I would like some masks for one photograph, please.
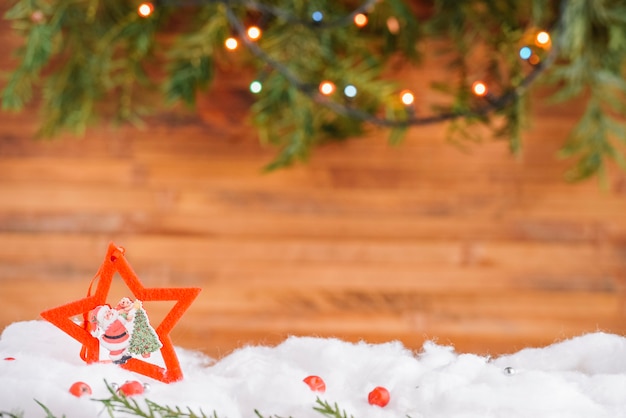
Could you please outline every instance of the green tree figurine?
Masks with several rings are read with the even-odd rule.
[[[146,358],[149,357],[152,352],[159,350],[162,346],[155,331],[149,323],[144,309],[140,307],[137,309],[134,320],[134,325],[129,347],[129,353],[140,355]]]

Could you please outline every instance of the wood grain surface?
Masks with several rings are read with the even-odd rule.
[[[247,118],[247,80],[239,74],[221,71],[210,93],[200,96],[197,113],[177,108],[162,108],[147,120],[146,128],[95,126],[81,138],[67,135],[48,141],[34,139],[38,115],[35,105],[20,113],[0,112],[0,329],[16,321],[38,319],[41,311],[83,296],[111,240],[127,249],[127,258],[146,286],[200,286],[204,290],[173,332],[174,343],[218,358],[245,344],[276,344],[289,335],[309,335],[375,342],[398,340],[417,350],[427,338],[454,345],[458,351],[499,354],[599,330],[622,334],[626,332],[626,174],[614,171],[605,190],[595,181],[568,185],[562,175],[572,161],[558,160],[556,153],[581,111],[580,104],[552,106],[539,93],[533,101],[533,122],[524,135],[524,151],[516,158],[509,153],[507,143],[488,138],[462,149],[447,142],[446,124],[411,129],[402,146],[388,146],[386,132],[373,129],[361,138],[319,148],[308,163],[272,173],[261,171],[276,151],[260,144]],[[16,65],[9,53],[19,42],[5,21],[0,22],[0,72]],[[424,84],[424,74],[404,69],[398,75],[408,85]],[[169,309],[167,303],[154,303],[149,312],[157,320]],[[427,67],[427,75],[441,74],[440,66]],[[124,295],[120,283],[113,293]]]

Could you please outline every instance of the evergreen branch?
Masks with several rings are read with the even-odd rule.
[[[624,150],[626,123],[623,116],[626,111],[624,68],[626,60],[626,8],[618,1],[592,2],[535,0],[528,2],[477,0],[468,1],[434,0],[433,13],[419,23],[405,0],[327,2],[240,0],[161,0],[150,18],[139,18],[134,7],[126,2],[17,0],[5,15],[25,40],[25,45],[17,51],[21,59],[2,90],[2,109],[22,109],[32,98],[44,78],[41,133],[53,137],[62,127],[82,132],[101,112],[125,121],[137,121],[142,106],[136,102],[152,92],[155,83],[143,66],[155,57],[158,65],[164,63],[169,75],[162,85],[167,99],[194,104],[197,93],[212,84],[216,66],[226,59],[221,44],[234,30],[266,82],[251,110],[262,141],[280,147],[279,155],[267,168],[275,168],[306,159],[311,149],[329,139],[337,140],[361,134],[367,126],[388,128],[390,144],[399,144],[408,128],[450,121],[450,131],[464,141],[473,139],[467,129],[478,122],[490,126],[496,136],[507,137],[513,154],[521,150],[521,132],[526,120],[528,91],[540,77],[559,86],[555,99],[567,100],[585,93],[596,102],[595,116],[584,115],[563,147],[562,154],[579,158],[572,178],[579,179],[601,172],[609,159],[626,168]],[[394,52],[406,59],[419,58],[417,43],[425,37],[445,40],[453,79],[433,86],[451,97],[450,105],[432,107],[432,113],[416,113],[412,107],[399,104],[396,85],[380,75]],[[553,36],[550,52],[540,51],[541,61],[528,69],[518,56],[518,49],[530,27],[550,27],[549,21],[557,22],[549,29]],[[327,79],[341,85],[355,84],[359,90],[357,97],[326,96],[318,92],[318,82]],[[480,100],[470,92],[469,85],[478,73],[490,81],[490,94]],[[244,24],[253,19],[266,29],[263,39],[254,42],[246,36]],[[197,9],[194,18],[174,19],[174,26],[167,23],[177,9],[186,7]],[[369,14],[371,25],[357,30],[351,20],[359,13]],[[181,37],[172,45],[167,42],[167,31],[173,26]],[[326,13],[318,23],[310,15],[319,8]],[[504,123],[493,129],[491,116],[502,116]],[[163,45],[171,45],[168,54],[158,55]],[[484,50],[477,64],[473,51]],[[165,41],[155,35],[165,31]],[[389,26],[393,17],[398,28]]]
[[[561,47],[563,59],[548,78],[549,83],[559,83],[561,87],[552,100],[567,100],[587,92],[589,96],[584,114],[571,131],[559,154],[562,158],[577,157],[575,165],[566,172],[565,178],[570,181],[579,181],[598,174],[601,182],[606,182],[606,174],[607,160],[614,160],[621,169],[626,169],[626,161],[624,155],[626,135],[626,121],[623,117],[626,107],[626,83],[623,79],[623,66],[626,59],[626,32],[619,17],[626,17],[624,8],[615,7],[612,11],[610,4],[603,5],[583,2],[570,2],[563,0],[562,25],[562,37],[558,40]],[[619,120],[612,118],[610,111],[622,115]],[[615,137],[619,142],[616,146],[610,140]]]
[[[285,65],[272,58],[255,43],[247,38],[243,24],[236,16],[230,7],[226,11],[229,21],[242,41],[253,54],[285,77],[290,83],[314,102],[328,108],[338,114],[387,128],[400,128],[412,126],[419,126],[435,124],[460,118],[473,118],[483,116],[493,111],[502,109],[525,93],[531,85],[554,61],[557,55],[557,48],[552,49],[546,60],[537,65],[533,69],[516,87],[505,92],[498,96],[492,96],[487,102],[473,108],[443,112],[435,115],[418,117],[414,115],[409,117],[400,119],[384,118],[378,117],[371,113],[335,102],[318,93],[315,87],[302,81],[298,76]]]
[[[39,401],[37,400],[35,400],[36,403],[40,405],[46,414],[45,418],[57,418],[50,410],[49,408]],[[65,414],[64,416],[63,414],[61,418],[65,418]]]
[[[118,413],[131,414],[128,416],[143,418],[219,418],[215,411],[209,417],[201,411],[199,416],[189,407],[184,408],[163,406],[152,401],[145,399],[147,410],[143,409],[136,400],[127,397],[117,392],[105,381],[106,386],[112,397],[105,399],[93,399],[102,403],[111,418],[115,418],[114,413]],[[317,397],[313,409],[315,411],[326,417],[333,418],[354,418],[354,415],[348,415],[346,411],[340,409],[336,402],[332,405],[328,402]],[[13,413],[0,411],[0,418],[24,418],[24,413]],[[292,416],[284,417],[275,414],[267,416],[262,415],[258,409],[254,409],[255,416],[259,418],[293,418]],[[40,402],[36,401],[46,412],[46,418],[56,418],[47,407]],[[411,418],[410,416],[406,415],[407,418]],[[65,418],[64,414],[61,418]]]
[[[147,406],[152,410],[159,413],[161,417],[166,418],[218,418],[217,412],[215,410],[212,415],[208,416],[201,411],[200,410],[200,415],[197,414],[189,407],[184,408],[163,406],[149,400],[146,401]]]
[[[333,418],[349,418],[345,411],[341,411],[336,402],[332,407],[327,401],[322,401],[319,397],[315,400],[317,405],[313,409],[321,413],[322,415]],[[349,417],[350,418],[354,418],[351,414]]]
[[[266,417],[261,414],[256,408],[254,411],[255,415],[259,418],[285,418],[278,415],[271,415]],[[286,418],[294,418],[290,416]]]
[[[22,413],[13,413],[4,411],[0,411],[0,418],[24,418],[24,414]]]
[[[271,67],[276,70],[292,84],[292,85],[305,94],[309,94],[311,87],[302,81],[291,71],[284,65],[268,55],[255,43],[248,39],[245,33],[245,29],[242,22],[237,17],[231,7],[230,8],[226,1],[226,16],[237,34],[242,40],[242,41],[253,54]]]
[[[255,0],[162,0],[160,4],[178,7],[204,5],[214,3],[222,3],[231,6],[242,6],[248,9],[268,14],[279,18],[289,24],[296,24],[317,29],[331,29],[345,26],[351,23],[357,14],[369,12],[379,0],[367,0],[347,14],[326,22],[311,22],[310,18],[303,18],[274,5],[262,3]]]
[[[313,28],[328,29],[345,26],[351,23],[356,15],[360,13],[366,13],[371,9],[372,9],[378,0],[367,0],[347,14],[326,22],[313,22],[309,19],[302,19],[290,13],[286,13],[285,10],[275,6],[264,4],[254,0],[244,0],[239,3],[251,9],[262,12],[265,12],[282,19],[288,23],[304,25]]]
[[[340,410],[338,404],[330,405],[329,401],[322,400],[317,396],[313,409],[321,414],[321,415],[332,418],[354,418],[352,415],[348,416],[345,410]],[[254,411],[255,415],[259,418],[284,418],[277,415],[263,416],[256,408]],[[287,418],[292,418],[291,416]]]
[[[102,403],[111,418],[116,418],[115,413],[127,413],[140,418],[218,418],[217,413],[214,411],[210,417],[206,415],[201,411],[197,414],[189,407],[185,408],[164,406],[147,399],[144,402],[147,409],[145,411],[138,401],[117,391],[105,381],[107,389],[111,395],[109,398],[101,399],[93,399],[97,402]]]

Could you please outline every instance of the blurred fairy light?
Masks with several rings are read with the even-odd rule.
[[[137,11],[140,17],[148,17],[153,13],[154,9],[153,3],[145,2],[139,5]]]
[[[550,43],[550,34],[544,31],[540,31],[536,36],[536,40],[535,41],[538,46],[545,47],[549,45]]]
[[[403,90],[400,94],[400,96],[402,103],[408,106],[413,104],[415,99],[414,95],[411,91],[407,90]]]
[[[238,46],[238,42],[235,38],[231,37],[230,37],[225,40],[225,47],[230,50],[235,50]]]
[[[481,81],[477,81],[473,83],[472,88],[472,92],[477,96],[482,97],[486,95],[488,90],[487,91],[487,86]]]
[[[400,30],[400,25],[398,19],[392,16],[388,18],[386,22],[389,32],[394,35],[398,34]]]
[[[249,88],[252,93],[257,94],[261,92],[262,88],[262,83],[257,80],[255,80],[251,82]]]
[[[357,27],[363,27],[367,25],[368,21],[368,19],[366,15],[362,13],[361,13],[354,15],[354,22]]]
[[[314,11],[316,12],[313,12],[311,18],[312,16],[313,21],[317,22],[321,22],[323,20],[323,16],[322,12],[318,11]]]
[[[333,94],[336,88],[334,84],[335,83],[329,81],[325,81],[319,84],[319,90],[322,94],[327,96]]]
[[[357,95],[357,88],[353,85],[347,85],[344,89],[344,93],[346,97],[353,98]]]
[[[247,29],[247,35],[250,40],[258,40],[261,36],[261,30],[256,26],[252,26]]]
[[[526,46],[525,46],[521,48],[519,52],[519,55],[521,59],[526,60],[530,58],[532,54],[532,51],[530,47]]]

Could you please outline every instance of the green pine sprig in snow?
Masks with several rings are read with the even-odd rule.
[[[101,399],[92,399],[102,404],[109,417],[114,418],[118,416],[122,413],[129,417],[152,418],[220,418],[215,410],[209,416],[200,410],[196,412],[191,407],[173,407],[161,405],[148,399],[137,400],[118,391],[111,385],[105,381],[106,387],[110,394],[110,397]],[[341,409],[336,402],[332,406],[328,401],[322,400],[318,396],[312,409],[320,413],[320,416],[331,418],[354,418],[352,415],[348,415],[346,411]],[[15,413],[0,411],[0,418],[24,418],[23,413]],[[64,415],[60,417],[54,415],[50,409],[40,402],[36,401],[42,408],[46,414],[44,418],[64,418]],[[255,409],[254,412],[258,418],[281,418],[279,415],[273,415],[265,416]]]

